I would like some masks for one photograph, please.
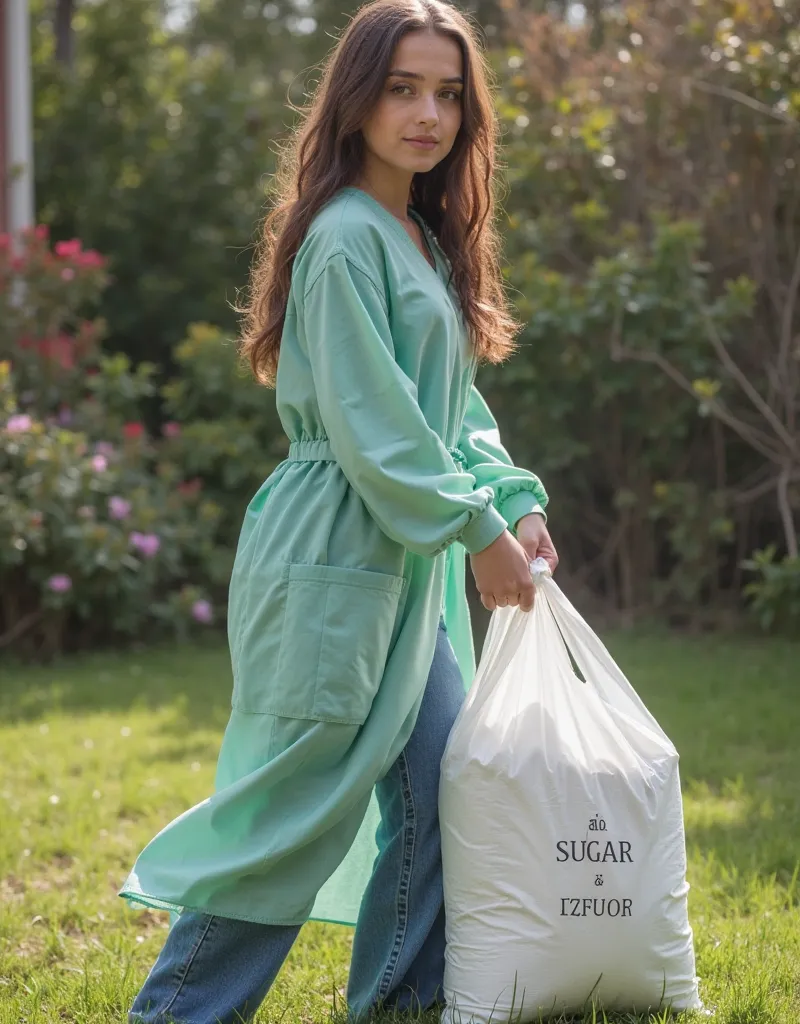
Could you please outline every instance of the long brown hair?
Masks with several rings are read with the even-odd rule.
[[[501,244],[494,222],[498,123],[490,87],[491,70],[480,51],[474,27],[457,9],[439,0],[376,0],[360,9],[322,65],[322,76],[310,106],[301,109],[305,116],[280,156],[273,189],[274,205],[265,220],[259,251],[252,265],[248,301],[243,307],[241,347],[257,378],[267,386],[275,386],[279,349],[287,305],[293,261],[314,215],[339,189],[358,180],[365,143],[360,130],[383,90],[394,50],[403,36],[409,32],[431,30],[453,39],[461,47],[464,79],[462,122],[450,153],[429,172],[413,175],[410,200],[435,233],[452,266],[452,278],[478,361],[501,362],[517,347],[514,337],[521,325],[510,316],[499,263]]]

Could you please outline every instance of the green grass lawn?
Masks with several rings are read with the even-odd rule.
[[[139,850],[167,821],[210,792],[218,746],[227,717],[230,687],[227,651],[219,646],[76,658],[54,667],[0,670],[0,1024],[104,1024],[124,1020],[126,1010],[166,935],[166,914],[130,910],[115,894]],[[714,1017],[686,1015],[681,1020],[712,1019],[718,1024],[800,1024],[800,878],[800,645],[742,637],[697,638],[615,634],[610,639],[611,650],[680,751],[689,854],[690,908],[704,999]],[[260,1024],[328,1022],[334,1002],[344,990],[352,931],[313,923],[307,927],[257,1019]]]

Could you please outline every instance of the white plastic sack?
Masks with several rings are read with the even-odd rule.
[[[442,762],[440,805],[447,939],[443,1024],[537,1021],[551,1013],[580,1010],[594,1003],[609,1010],[638,1011],[670,1005],[675,1009],[701,1008],[687,907],[686,857],[677,752],[603,646],[552,580],[544,560],[532,564],[537,599],[530,614],[509,606],[493,613],[474,683],[452,731]],[[585,681],[574,674],[567,646]]]

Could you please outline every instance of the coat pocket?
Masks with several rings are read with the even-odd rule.
[[[368,570],[318,564],[289,563],[286,567],[286,605],[269,712],[282,716],[359,725],[365,721],[381,681],[395,625],[398,606],[405,581],[403,577]]]

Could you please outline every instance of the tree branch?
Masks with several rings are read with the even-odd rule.
[[[732,499],[734,504],[743,506],[748,505],[774,490],[780,479],[780,475],[771,475],[768,479],[746,490],[732,490]],[[790,473],[787,483],[796,482],[800,481],[800,468]]]
[[[789,360],[792,348],[795,305],[800,287],[800,245],[796,253],[795,262],[783,311],[778,361],[778,373],[787,391],[786,417],[788,422],[792,427],[794,423],[794,407],[795,391],[790,376]]]
[[[778,111],[738,90],[735,90],[725,86],[716,85],[699,79],[689,79],[690,88],[696,88],[706,93],[726,98],[745,106],[755,111],[794,127],[800,128],[800,123],[791,115]]]
[[[786,465],[778,477],[777,486],[778,504],[781,516],[789,558],[798,558],[798,543],[797,532],[795,528],[793,515],[788,495],[789,481],[792,475],[792,468]]]
[[[797,446],[796,441],[748,378],[731,356],[718,333],[710,317],[704,313],[704,318],[711,342],[720,361],[727,371],[739,384],[742,390],[768,423],[790,453],[796,453]]]
[[[37,610],[26,615],[21,618],[8,630],[0,636],[0,648],[6,647],[38,623],[42,616],[41,610]]]
[[[728,413],[724,406],[715,399],[710,399],[707,406],[717,418],[728,426],[749,445],[770,461],[779,464],[785,459],[785,453],[774,448],[770,436],[744,423]],[[697,395],[690,381],[675,367],[658,352],[639,352],[624,348],[619,342],[615,343],[612,337],[611,357],[616,361],[628,359],[655,364],[683,390],[697,401]]]
[[[72,24],[74,9],[74,0],[56,0],[56,8],[54,22],[54,26],[56,41],[55,56],[57,61],[68,68],[72,68],[73,58],[73,35]]]

